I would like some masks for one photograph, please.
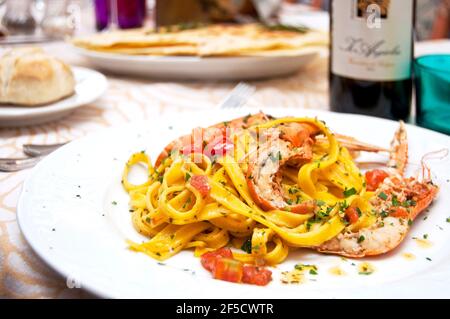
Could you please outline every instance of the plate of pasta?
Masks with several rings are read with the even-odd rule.
[[[292,109],[275,108],[257,112],[247,110],[215,111],[199,116],[194,112],[167,115],[149,122],[132,124],[99,132],[68,144],[38,164],[24,184],[18,207],[18,220],[24,236],[40,257],[77,286],[104,297],[178,298],[289,298],[448,297],[450,216],[447,208],[450,204],[449,137],[407,124],[364,116]]]

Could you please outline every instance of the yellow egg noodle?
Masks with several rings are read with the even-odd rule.
[[[336,236],[346,228],[353,231],[370,226],[375,220],[368,200],[373,193],[366,192],[365,180],[355,164],[349,151],[340,144],[324,123],[316,119],[304,118],[281,118],[263,123],[238,132],[232,136],[234,148],[232,153],[213,160],[204,154],[183,155],[173,151],[157,167],[153,166],[148,156],[143,152],[133,154],[126,164],[123,174],[122,183],[130,198],[133,225],[139,233],[150,238],[148,242],[142,243],[129,242],[130,248],[148,255],[158,260],[165,260],[185,249],[194,249],[196,256],[226,246],[241,248],[244,243],[251,243],[251,251],[233,252],[235,258],[246,263],[273,265],[281,263],[288,255],[290,250],[300,247],[316,247]],[[316,204],[314,213],[299,214],[286,210],[265,211],[253,200],[248,188],[246,177],[248,163],[241,160],[249,154],[252,132],[275,127],[284,123],[306,123],[317,127],[325,138],[316,141],[313,146],[313,159],[298,168],[289,167],[283,171],[282,186],[290,201],[300,202],[314,200]],[[139,186],[128,182],[128,175],[131,167],[138,164],[146,165],[148,172],[148,180]],[[189,176],[206,175],[210,189],[209,196],[204,196],[190,184]],[[344,217],[345,207],[356,207],[361,215],[356,223],[350,225]],[[194,155],[202,160],[194,161]]]

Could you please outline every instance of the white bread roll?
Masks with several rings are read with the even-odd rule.
[[[0,59],[0,104],[11,104],[29,106],[44,105],[56,101],[73,94],[75,87],[75,80],[70,67],[60,60],[48,55],[41,48],[18,48],[7,51]]]

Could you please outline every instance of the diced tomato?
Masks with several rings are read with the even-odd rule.
[[[377,169],[369,171],[368,170],[365,174],[366,180],[366,186],[368,191],[375,191],[384,180],[386,178],[389,176],[388,173],[383,170]]]
[[[357,209],[353,207],[350,207],[346,209],[345,214],[348,220],[351,224],[353,224],[357,222],[359,218],[359,215]]]
[[[216,261],[221,258],[231,258],[233,257],[231,249],[227,248],[220,248],[220,249],[206,253],[201,256],[201,263],[204,268],[209,271],[213,271],[215,267]]]
[[[394,210],[394,211],[390,213],[390,216],[397,218],[409,218],[409,214],[407,210],[406,209],[402,207],[399,207]]]
[[[213,271],[213,277],[216,279],[237,283],[241,282],[243,275],[243,264],[239,261],[229,258],[220,258],[216,260],[215,267]]]
[[[211,188],[208,182],[208,177],[205,175],[194,175],[190,178],[189,182],[191,186],[198,190],[203,197],[204,197],[208,196],[211,189]]]
[[[267,285],[272,279],[272,272],[262,267],[257,267],[253,265],[245,265],[240,261],[233,259],[233,255],[231,249],[227,248],[223,248],[203,254],[201,257],[201,263],[204,268],[212,273],[215,279],[238,283],[244,283],[262,286]]]
[[[244,265],[243,269],[243,273],[242,282],[255,285],[264,286],[268,284],[272,279],[272,273],[271,271],[261,267],[257,267],[252,265]]]

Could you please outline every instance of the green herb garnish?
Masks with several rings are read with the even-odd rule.
[[[316,200],[316,204],[319,206],[327,205],[326,204],[326,202],[322,200]]]
[[[252,248],[251,239],[246,240],[243,244],[242,243],[241,250],[242,250],[249,254],[253,253],[252,252]]]
[[[401,203],[400,202],[395,195],[392,197],[392,205],[396,207],[400,206]]]
[[[416,205],[416,201],[412,200],[407,200],[403,202],[402,205],[403,207],[407,207],[405,208],[411,207]]]
[[[388,196],[383,192],[382,192],[378,194],[378,197],[384,200],[387,200]]]
[[[318,272],[316,270],[312,269],[310,269],[309,272],[309,274],[314,275],[318,275]]]
[[[357,192],[355,188],[352,188],[344,190],[344,192],[343,193],[345,198],[349,197],[353,195],[357,194]]]

